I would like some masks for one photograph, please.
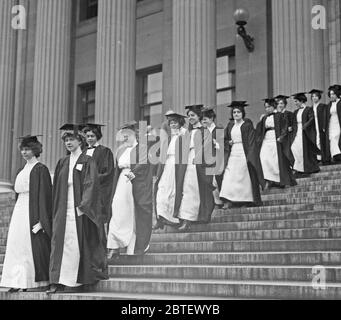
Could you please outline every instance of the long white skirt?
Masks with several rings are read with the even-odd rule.
[[[275,130],[270,130],[272,131],[267,131],[265,136],[263,142],[260,154],[260,158],[265,179],[269,181],[280,183],[280,174],[278,157],[276,137]]]
[[[110,221],[109,227],[107,247],[109,249],[127,248],[127,255],[133,255],[134,253],[136,239],[135,214],[134,200],[133,195],[132,184],[129,180],[128,182],[125,174],[131,171],[128,169],[124,169],[121,173],[118,181],[112,205],[112,217]]]
[[[64,240],[63,254],[62,258],[60,274],[59,283],[60,284],[70,287],[76,287],[81,285],[77,281],[80,259],[80,251],[79,246],[74,203],[74,198],[73,185],[69,183],[68,190],[67,212],[66,215],[66,224]]]
[[[175,157],[176,156],[172,155],[167,158],[164,169],[163,173],[158,186],[158,190],[156,198],[156,205],[158,217],[162,217],[168,221],[175,224],[179,223],[179,219],[173,217],[174,213],[174,209],[176,192],[175,167]]]
[[[232,202],[254,202],[253,195],[252,184],[247,165],[247,160],[245,156],[244,149],[242,143],[237,143],[232,146],[231,154],[224,175],[220,197],[228,200]]]
[[[341,134],[340,125],[337,113],[332,113],[331,115],[329,127],[329,131],[330,147],[331,156],[333,157],[341,153],[339,146],[340,134]]]
[[[196,150],[192,149],[189,154],[188,163],[184,179],[183,191],[183,195],[179,212],[179,218],[185,220],[189,221],[193,221],[193,222],[198,220],[199,211],[200,207],[200,199],[198,179],[196,167],[193,163],[195,156],[195,151]]]
[[[302,124],[298,123],[297,133],[294,141],[291,148],[295,161],[293,169],[299,172],[304,172],[304,164],[303,145],[302,126]]]
[[[22,289],[31,289],[46,286],[50,283],[48,282],[35,282],[35,270],[31,242],[29,212],[29,192],[25,193],[20,193],[13,212],[9,228],[6,252],[0,286],[4,287]]]

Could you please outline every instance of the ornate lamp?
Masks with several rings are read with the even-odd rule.
[[[237,31],[239,36],[241,36],[243,39],[246,47],[249,52],[253,52],[255,48],[254,43],[254,38],[251,36],[247,34],[245,27],[246,26],[249,19],[249,12],[245,9],[241,8],[236,10],[234,14],[234,18],[238,27]]]

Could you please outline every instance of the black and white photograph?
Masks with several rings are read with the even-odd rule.
[[[234,300],[341,300],[341,0],[0,0],[0,301],[126,301],[125,305],[111,309],[112,315],[139,319],[196,316],[220,318],[227,315],[223,302]]]

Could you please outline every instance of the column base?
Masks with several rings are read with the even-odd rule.
[[[1,181],[0,182],[0,194],[10,193],[14,193],[13,186],[12,184],[7,182]]]

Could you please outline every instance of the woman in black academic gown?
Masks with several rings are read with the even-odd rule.
[[[83,285],[90,285],[95,283],[101,278],[94,262],[94,253],[100,245],[99,229],[102,225],[100,200],[99,195],[100,187],[96,164],[92,158],[82,153],[82,148],[85,144],[85,139],[78,125],[67,124],[62,127],[63,132],[62,139],[70,155],[59,160],[54,173],[53,192],[53,228],[51,246],[50,273],[51,289],[46,293],[54,293],[58,290],[66,287],[77,288]]]
[[[281,187],[297,185],[295,178],[293,176],[290,161],[293,157],[291,151],[288,136],[288,126],[286,117],[284,117],[283,113],[277,112],[275,114],[276,102],[274,99],[268,99],[265,107],[267,115],[263,117],[260,123],[258,124],[256,133],[260,151],[260,157],[264,178],[266,182],[265,190],[271,187],[276,186]]]
[[[295,104],[297,109],[294,113],[295,116],[293,126],[293,134],[294,140],[291,149],[295,160],[293,169],[294,169],[296,177],[304,177],[312,173],[316,173],[320,171],[318,164],[317,155],[320,152],[316,145],[316,133],[314,113],[313,108],[306,106],[307,98],[305,93],[298,93],[293,95]]]
[[[322,162],[323,166],[329,164],[331,160],[330,158],[330,154],[328,136],[327,129],[326,131],[327,125],[327,119],[328,105],[321,103],[321,100],[323,92],[322,90],[314,89],[309,92],[313,105],[312,107],[314,111],[315,122],[316,134],[316,144],[321,153],[318,156],[318,160]]]
[[[329,150],[330,155],[334,162],[341,162],[341,85],[335,85],[330,87],[328,91],[328,95],[331,100],[327,109],[327,127],[326,129],[328,134]]]
[[[108,259],[116,257],[120,254],[120,249],[126,249],[127,255],[143,255],[148,251],[152,230],[152,216],[153,212],[152,199],[153,176],[152,167],[148,160],[148,145],[139,143],[137,139],[137,122],[131,122],[121,127],[121,135],[123,136],[124,142],[117,151],[114,184],[112,199],[112,217],[110,221],[107,246],[108,250]]]
[[[213,158],[207,159],[207,157],[210,154],[211,144],[210,136],[201,124],[202,116],[202,111],[203,105],[186,106],[189,123],[189,129],[184,136],[180,137],[177,142],[178,145],[176,150],[179,150],[179,169],[177,172],[177,179],[175,209],[175,216],[182,222],[178,230],[185,231],[189,230],[193,222],[205,223],[209,223],[215,206],[214,201],[213,192],[215,188],[213,185],[213,175],[209,175],[209,167],[213,165]]]
[[[213,107],[204,107],[202,110],[202,124],[204,128],[208,130],[211,136],[212,144],[212,154],[214,158],[215,156],[216,161],[215,163],[217,172],[221,172],[221,174],[216,174],[213,179],[213,186],[216,188],[213,193],[215,202],[215,205],[219,208],[223,208],[223,203],[219,196],[221,188],[223,178],[224,164],[224,128],[217,126],[215,122],[217,117]],[[221,139],[219,139],[219,135],[221,132]],[[219,140],[222,142],[218,143],[218,141]]]
[[[232,110],[232,120],[228,125],[226,129],[226,140],[228,144],[225,161],[226,165],[220,196],[225,201],[224,209],[228,209],[235,205],[240,205],[244,206],[250,204],[258,206],[262,204],[260,192],[260,185],[264,188],[264,181],[263,174],[257,150],[255,130],[251,121],[245,121],[245,107],[248,106],[245,101],[235,101],[229,106]]]
[[[21,138],[20,151],[26,163],[17,175],[14,188],[17,194],[17,201],[12,216],[8,233],[6,253],[2,273],[2,277],[0,286],[11,288],[9,292],[16,292],[22,289],[24,290],[47,286],[49,285],[49,267],[51,232],[52,206],[52,185],[49,171],[46,166],[37,160],[42,152],[42,146],[35,135]]]
[[[277,105],[277,111],[283,114],[284,117],[287,124],[288,130],[288,140],[290,145],[292,144],[293,140],[293,129],[294,117],[295,119],[294,113],[288,110],[287,109],[288,101],[286,100],[290,98],[289,97],[284,95],[279,95],[273,99],[277,100],[276,101]],[[291,160],[293,164],[294,159],[292,158]]]
[[[92,124],[87,124],[83,131],[85,135],[87,144],[86,155],[93,158],[97,166],[100,186],[101,217],[102,223],[99,235],[101,239],[102,246],[95,251],[95,255],[97,256],[97,262],[95,261],[97,268],[103,279],[108,279],[108,274],[106,256],[106,251],[107,239],[105,230],[108,226],[112,214],[111,201],[111,197],[113,188],[114,168],[114,159],[112,151],[107,147],[103,146],[99,142],[103,137],[101,128],[104,125]]]

